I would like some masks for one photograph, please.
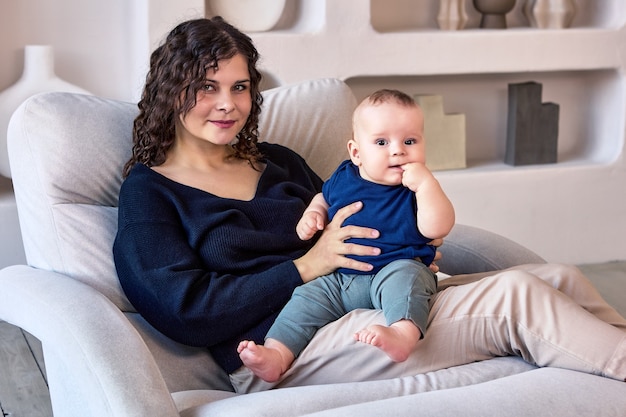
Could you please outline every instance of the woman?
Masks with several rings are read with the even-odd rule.
[[[118,232],[113,250],[121,285],[134,306],[156,329],[184,344],[208,347],[217,363],[227,371],[239,393],[269,387],[241,366],[236,347],[240,340],[252,340],[259,344],[295,287],[339,268],[369,271],[372,266],[349,258],[344,255],[377,255],[377,248],[343,243],[347,238],[377,238],[378,231],[356,226],[340,227],[345,219],[360,209],[358,202],[340,210],[316,241],[301,241],[295,232],[296,224],[313,196],[320,191],[322,182],[299,155],[279,145],[258,142],[257,127],[262,101],[259,91],[258,53],[249,38],[219,18],[188,21],[177,26],[151,57],[149,71],[134,127],[133,155],[123,170],[126,178],[120,191]],[[477,281],[475,277],[452,278],[451,284],[474,281],[468,285],[451,286],[432,297],[428,337],[419,342],[411,357],[400,366],[390,366],[385,354],[365,344],[356,345],[351,341],[354,331],[383,321],[375,312],[353,313],[322,329],[279,382],[280,386],[387,378],[413,374],[502,355],[517,354],[540,366],[560,366],[621,379],[626,378],[626,321],[609,307],[575,268],[541,264],[495,273]]]

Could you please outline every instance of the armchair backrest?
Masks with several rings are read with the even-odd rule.
[[[117,209],[122,167],[130,156],[133,121],[138,111],[135,104],[92,96],[69,93],[43,93],[26,100],[16,111],[10,121],[8,135],[9,156],[21,230],[28,264],[34,267],[62,273],[96,288],[123,311],[134,311],[118,283],[111,250],[117,227]],[[351,114],[356,104],[355,97],[344,82],[334,79],[320,79],[264,91],[264,104],[259,127],[261,140],[284,144],[302,155],[322,177],[326,178],[342,159],[347,158],[346,143],[351,134]]]

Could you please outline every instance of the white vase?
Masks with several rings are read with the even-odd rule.
[[[24,55],[24,68],[21,78],[12,86],[0,93],[0,175],[11,178],[7,149],[7,130],[10,118],[19,105],[28,98],[37,93],[52,91],[62,91],[89,94],[89,92],[57,77],[54,71],[54,61],[52,46],[34,45],[25,46]]]
[[[244,32],[257,32],[268,31],[275,27],[282,16],[286,0],[208,0],[207,3],[212,14],[222,16],[226,21]]]
[[[460,30],[464,28],[467,22],[468,18],[465,8],[465,0],[440,0],[440,5],[437,20],[439,28],[443,30]]]
[[[528,19],[531,26],[543,29],[561,29],[570,27],[576,13],[576,6],[574,0],[527,0],[523,8],[523,12]]]

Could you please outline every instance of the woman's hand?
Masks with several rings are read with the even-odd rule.
[[[356,202],[337,211],[333,219],[327,226],[314,246],[304,255],[294,261],[303,281],[308,282],[320,276],[328,274],[339,268],[348,268],[360,271],[368,271],[372,270],[372,265],[349,258],[344,255],[376,256],[380,253],[380,249],[372,247],[344,242],[351,238],[369,238],[376,239],[380,233],[374,229],[350,225],[342,227],[343,222],[350,216],[362,208],[362,202]]]

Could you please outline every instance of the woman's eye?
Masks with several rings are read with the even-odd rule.
[[[214,90],[214,86],[211,84],[205,84],[203,87],[203,91],[212,91]]]
[[[234,91],[238,93],[243,93],[249,90],[250,88],[251,87],[247,84],[237,84],[233,86],[233,91]]]

